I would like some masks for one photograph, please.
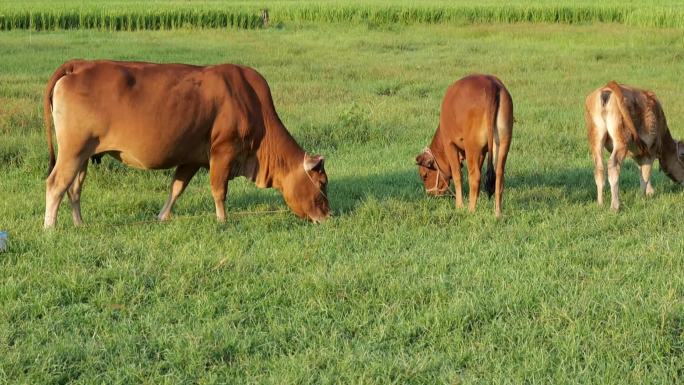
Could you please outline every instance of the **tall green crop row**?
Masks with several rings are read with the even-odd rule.
[[[75,29],[130,30],[148,30],[171,29],[182,27],[215,28],[233,28],[254,29],[262,26],[262,19],[258,13],[233,9],[225,11],[200,9],[179,9],[177,10],[145,11],[136,10],[130,11],[99,11],[95,10],[75,11],[52,10],[36,11],[22,11],[4,14],[0,14],[0,30],[27,29],[36,30]]]
[[[510,23],[529,22],[574,24],[600,22],[624,23],[635,10],[629,7],[609,6],[520,6],[512,5],[490,6],[461,6],[457,7],[443,6],[341,6],[333,7],[322,4],[303,6],[285,6],[274,9],[271,19],[284,22],[291,21],[357,22],[362,21],[370,21],[381,24],[442,23],[468,24],[473,23]],[[659,27],[665,20],[648,18],[651,12],[643,12],[629,21],[635,24],[652,24]],[[667,13],[667,20],[678,17],[680,21],[684,15],[677,12]]]
[[[385,3],[355,3],[310,1],[301,3],[274,3],[269,10],[270,22],[302,22],[355,23],[369,22],[380,25],[424,23],[428,24],[441,23],[465,24],[482,23],[543,23],[586,24],[600,22],[652,27],[684,27],[684,8],[623,5],[565,5],[543,4],[530,5],[508,4],[479,6],[425,3],[416,5]],[[77,9],[43,4],[34,9],[17,7],[0,10],[0,30],[25,29],[39,30],[68,29],[143,30],[170,29],[182,27],[207,28],[241,28],[250,29],[262,27],[261,8],[253,4],[207,3],[195,3],[192,8],[184,4],[146,6],[142,4],[133,4],[128,7],[99,5],[87,5]]]

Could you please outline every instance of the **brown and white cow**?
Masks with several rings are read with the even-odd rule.
[[[512,138],[513,114],[513,106],[511,97],[507,89],[499,79],[490,75],[471,75],[457,81],[447,89],[441,108],[440,123],[430,145],[416,159],[420,176],[428,193],[432,195],[444,195],[449,189],[450,179],[454,179],[456,207],[463,208],[461,162],[465,158],[467,165],[470,190],[469,199],[469,209],[472,213],[475,209],[480,186],[482,167],[486,153],[488,162],[485,180],[485,188],[490,197],[495,192],[495,215],[501,217],[502,198],[504,183],[504,169]]]
[[[604,170],[602,152],[604,147],[611,153],[608,163],[608,176],[611,192],[611,209],[619,210],[618,183],[621,165],[627,155],[634,157],[640,167],[640,182],[642,190],[648,197],[655,193],[649,179],[654,159],[658,159],[662,169],[673,181],[684,185],[684,143],[674,140],[671,135],[660,103],[653,92],[618,84],[613,80],[605,86],[598,88],[587,96],[585,103],[585,118],[588,130],[588,139],[595,166],[595,181],[597,188],[597,203],[603,205]]]
[[[159,215],[160,221],[170,218],[173,205],[199,168],[209,168],[211,188],[218,220],[225,221],[224,203],[229,179],[244,175],[261,188],[273,187],[281,191],[286,202],[296,215],[318,222],[328,218],[330,209],[326,193],[327,177],[322,156],[308,156],[288,132],[276,113],[268,84],[255,69],[237,65],[198,66],[178,64],[159,64],[138,62],[94,61],[73,60],[61,65],[49,80],[44,99],[45,120],[50,158],[49,175],[46,182],[46,206],[44,226],[48,228],[55,226],[59,205],[66,190],[70,199],[74,224],[81,225],[80,198],[89,157],[108,154],[128,165],[144,169],[162,169],[176,167],[169,196]],[[51,124],[53,120],[59,152],[56,161],[52,141]]]

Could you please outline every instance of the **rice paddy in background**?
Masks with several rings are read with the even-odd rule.
[[[276,0],[265,4],[261,1],[237,1],[233,2],[204,0],[194,1],[145,1],[117,0],[105,2],[79,1],[29,1],[24,2],[8,1],[0,6],[0,30],[24,29],[41,30],[92,28],[110,30],[151,30],[185,28],[259,28],[265,26],[260,14],[263,9],[268,9],[271,23],[277,26],[290,22],[302,22],[371,23],[378,25],[425,23],[429,24],[440,23],[460,24],[483,23],[518,23],[523,22],[573,24],[586,24],[598,22],[607,22],[646,27],[684,27],[684,7],[679,1],[669,0],[650,1],[640,0],[627,3],[623,1],[612,0],[600,2],[590,1],[537,1],[523,0],[503,3],[499,0],[487,0],[483,2],[430,0],[424,2],[376,0],[365,1],[315,0],[296,1]]]
[[[674,137],[684,138],[684,107],[681,82],[684,30],[604,24],[574,26],[529,23],[469,25],[382,23],[332,23],[288,21],[275,28],[116,32],[95,30],[7,31],[0,33],[0,229],[9,231],[9,251],[0,254],[0,383],[237,383],[556,384],[657,384],[682,382],[684,370],[684,191],[656,170],[652,178],[657,195],[647,200],[640,193],[635,162],[628,160],[621,175],[622,211],[616,214],[595,205],[595,189],[583,118],[583,99],[588,92],[612,79],[655,90],[663,105]],[[67,203],[62,205],[56,231],[42,231],[47,153],[42,120],[42,94],[48,78],[61,62],[75,57],[205,64],[232,62],[256,67],[268,80],[282,120],[306,151],[325,154],[334,219],[316,227],[287,213],[258,214],[287,207],[275,190],[260,190],[241,178],[230,183],[227,224],[216,224],[206,171],[197,175],[176,205],[176,219],[166,224],[133,222],[153,219],[166,197],[172,171],[141,171],[125,167],[110,158],[90,167],[82,198],[85,228],[73,228]],[[453,199],[429,199],[423,193],[413,161],[435,132],[443,92],[454,80],[475,71],[499,75],[513,96],[516,123],[506,176],[503,220],[495,221],[492,202],[483,197],[475,214],[455,209]],[[274,3],[272,21],[277,7],[300,7],[285,1]]]

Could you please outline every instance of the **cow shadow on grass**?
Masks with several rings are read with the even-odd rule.
[[[412,168],[392,171],[384,173],[359,176],[345,176],[338,178],[331,176],[329,188],[329,198],[336,214],[347,214],[352,212],[366,200],[373,199],[381,201],[391,199],[409,202],[425,198],[424,188],[416,170]]]
[[[415,169],[404,169],[384,173],[359,176],[347,176],[337,177],[329,172],[330,182],[328,188],[328,195],[334,216],[349,214],[366,201],[372,198],[381,201],[392,199],[409,202],[425,198],[424,190]],[[229,182],[229,192],[226,201],[227,215],[230,219],[231,214],[252,212],[256,213],[268,211],[289,210],[281,194],[274,189],[259,189],[242,177]],[[208,182],[200,173],[198,180],[193,180],[174,207],[174,215],[181,216],[214,215],[214,205]],[[149,219],[155,217],[163,205],[168,193],[168,184],[164,183],[135,202],[141,217]]]
[[[504,205],[533,209],[555,207],[564,203],[581,204],[594,201],[596,193],[592,169],[557,169],[550,172],[507,172],[505,182]],[[331,177],[330,192],[331,201],[337,212],[345,214],[354,211],[363,201],[370,198],[380,200],[392,199],[409,202],[428,198],[415,168],[364,176],[348,176],[335,179]],[[463,169],[463,196],[467,203],[469,192],[467,172]],[[628,176],[628,181],[621,181],[621,189],[624,182],[626,187],[634,182],[638,188],[637,174]],[[481,186],[479,199],[487,201],[487,194]],[[444,196],[436,199],[453,200],[453,196]]]
[[[596,191],[593,174],[593,168],[565,168],[546,171],[508,170],[505,183],[504,206],[522,210],[530,210],[554,208],[569,204],[577,205],[595,203]],[[330,173],[329,196],[333,214],[337,216],[352,214],[367,200],[413,202],[425,199],[435,199],[427,197],[415,167],[406,168],[374,174],[339,176]],[[230,182],[231,186],[238,185],[234,190],[229,187],[229,193],[226,203],[227,214],[230,219],[232,214],[257,213],[275,210],[289,211],[280,193],[272,189],[265,190],[257,188],[251,183],[241,178]],[[179,200],[174,210],[175,214],[181,216],[214,215],[214,205],[206,177],[198,177]],[[168,183],[164,183],[143,199],[137,202],[140,218],[149,219],[155,217],[166,199]],[[620,179],[620,192],[640,191],[639,181],[636,167],[624,167]],[[666,193],[680,192],[681,188],[673,183],[661,173],[654,170],[652,178],[659,192]],[[464,169],[464,199],[468,199],[467,174]],[[610,193],[607,182],[603,198],[610,200]],[[487,201],[487,194],[481,189],[480,199]],[[453,200],[449,195],[436,199]]]
[[[563,204],[583,204],[594,202],[596,192],[592,169],[570,168],[542,172],[510,172],[506,174],[504,201],[505,206],[527,209],[553,208]],[[328,193],[333,211],[335,215],[347,215],[353,213],[368,200],[386,201],[415,202],[425,199],[435,199],[447,201],[452,204],[453,196],[430,197],[426,194],[415,167],[401,169],[373,174],[344,176],[337,177],[331,173]],[[272,190],[267,192],[250,186],[238,194],[229,195],[229,210],[241,211],[247,208],[261,205],[273,208],[287,208],[280,194]],[[624,172],[620,184],[620,189],[639,188],[638,176],[632,170]],[[213,210],[213,204],[207,188],[206,203],[190,210]],[[466,201],[469,197],[467,174],[464,169],[463,194]],[[481,186],[480,199],[487,202],[487,195]],[[604,194],[610,194],[607,188]]]
[[[568,205],[577,205],[596,204],[596,186],[594,181],[593,168],[569,167],[547,170],[534,171],[520,170],[508,170],[505,177],[504,207],[526,210],[550,209]],[[347,176],[331,180],[331,201],[336,212],[344,214],[352,212],[363,202],[368,199],[384,200],[389,199],[410,202],[428,198],[415,168],[407,168],[400,170],[365,176]],[[620,192],[625,193],[640,193],[640,187],[637,167],[623,167],[620,179]],[[681,192],[681,188],[672,182],[660,172],[654,170],[652,181],[660,193],[672,193]],[[469,199],[467,173],[464,168],[463,194],[465,200]],[[606,175],[606,185],[604,191],[604,199],[610,200],[610,192]],[[487,202],[487,194],[481,186],[480,199]],[[452,196],[444,196],[437,199],[454,200]]]
[[[550,209],[565,205],[577,205],[594,204],[596,199],[596,188],[592,167],[584,168],[570,167],[544,171],[510,170],[506,173],[504,199],[504,206],[524,210]],[[334,215],[345,215],[353,213],[368,200],[386,201],[415,202],[426,199],[434,199],[426,194],[415,167],[408,167],[374,174],[337,176],[331,174],[328,194]],[[272,208],[286,209],[287,207],[281,195],[273,190],[267,192],[251,186],[241,193],[230,197],[230,210],[240,210],[257,205],[265,205]],[[637,167],[624,167],[620,177],[620,192],[625,193],[640,193],[640,188]],[[654,169],[652,180],[659,193],[674,193],[683,191],[680,187],[673,183],[662,173]],[[468,190],[467,173],[464,168],[463,192],[465,201],[469,198]],[[202,206],[213,212],[213,204],[207,188],[207,204]],[[604,191],[604,199],[610,200],[610,192],[606,175],[606,185]],[[443,196],[436,199],[448,201],[452,205],[453,196]],[[487,202],[487,195],[481,186],[480,199]]]
[[[588,204],[595,204],[597,192],[594,177],[594,170],[592,166],[585,168],[569,168],[553,169],[548,171],[518,172],[506,174],[506,190],[504,200],[517,207],[523,209],[551,208],[569,204],[577,205]],[[628,194],[642,195],[639,180],[639,170],[636,165],[627,163],[621,170],[619,182],[619,190],[621,195]],[[667,178],[664,174],[655,168],[650,178],[657,192],[667,194],[681,192],[681,188]],[[606,174],[603,194],[604,202],[610,203],[610,188]]]

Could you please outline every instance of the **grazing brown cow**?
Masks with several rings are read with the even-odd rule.
[[[441,107],[440,123],[430,145],[416,159],[421,177],[427,192],[433,195],[444,195],[449,188],[450,179],[454,179],[456,207],[463,208],[462,189],[461,162],[465,157],[467,165],[470,190],[469,199],[469,211],[474,211],[476,206],[485,154],[489,153],[485,183],[485,188],[490,197],[495,192],[495,215],[500,218],[504,183],[504,169],[512,137],[513,115],[513,104],[509,92],[498,78],[488,75],[473,75],[460,79],[448,88]]]
[[[587,96],[585,103],[585,118],[588,130],[588,139],[595,166],[595,181],[597,188],[597,201],[600,206],[603,202],[604,172],[602,153],[604,146],[611,153],[608,163],[608,175],[611,192],[611,209],[619,210],[618,185],[620,170],[623,160],[628,154],[635,158],[640,167],[640,182],[643,192],[648,196],[653,195],[654,191],[650,181],[650,174],[653,162],[657,157],[663,170],[673,181],[684,185],[684,143],[674,140],[671,135],[660,103],[653,92],[634,88],[611,81],[606,86],[598,88]]]
[[[138,62],[86,61],[74,60],[60,66],[49,81],[45,95],[45,120],[50,157],[49,175],[46,182],[46,207],[44,227],[49,228],[55,225],[59,205],[66,190],[70,199],[74,224],[81,224],[80,197],[89,157],[107,154],[128,165],[144,169],[160,169],[176,167],[170,194],[159,215],[160,220],[168,220],[174,203],[200,167],[209,168],[211,188],[218,220],[225,221],[224,203],[229,179],[244,175],[261,188],[273,187],[281,191],[286,202],[296,215],[319,223],[330,215],[326,192],[327,180],[323,157],[307,155],[287,131],[276,113],[268,84],[258,72],[248,67],[227,64],[204,67],[178,64],[159,64]],[[59,151],[56,162],[52,142],[51,123],[53,119]]]

